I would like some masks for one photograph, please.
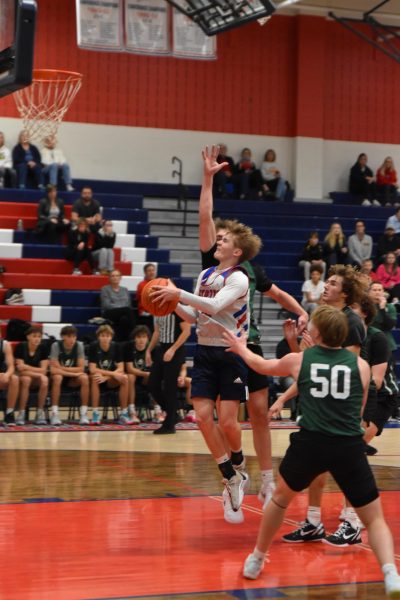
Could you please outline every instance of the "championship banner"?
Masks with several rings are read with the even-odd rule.
[[[123,17],[122,10],[122,0],[76,0],[77,36],[77,42],[79,47],[87,49],[122,52],[124,50],[122,24]]]
[[[126,43],[125,48],[130,52],[165,55],[170,53],[169,34],[168,20],[169,18],[169,6],[165,0],[125,0],[125,35]]]
[[[173,56],[185,58],[213,60],[216,59],[216,36],[209,37],[204,34],[200,27],[184,14],[175,8],[173,8]]]

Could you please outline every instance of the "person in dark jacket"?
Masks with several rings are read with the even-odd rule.
[[[68,245],[66,253],[66,258],[74,263],[73,275],[81,275],[82,273],[79,267],[82,262],[86,260],[93,269],[93,260],[89,246],[89,240],[90,232],[86,220],[81,217],[78,221],[76,229],[70,231],[68,237]]]
[[[223,163],[227,163],[219,172],[215,174],[213,184],[213,193],[215,197],[220,198],[220,197],[225,198],[228,196],[228,191],[226,185],[230,183],[233,185],[235,181],[235,165],[232,157],[227,155],[227,146],[224,144],[220,144],[217,158],[217,162],[221,164]]]
[[[349,192],[354,195],[360,197],[363,205],[380,205],[379,201],[376,198],[376,189],[375,178],[372,170],[367,165],[368,156],[364,153],[361,153],[358,157],[357,162],[352,167],[350,171],[349,186]]]
[[[393,252],[398,259],[400,252],[400,234],[396,234],[394,228],[391,226],[387,226],[383,235],[379,238],[377,247],[376,258],[376,264],[378,265],[384,262],[385,257],[388,252]]]
[[[98,263],[98,271],[103,275],[107,275],[114,270],[114,254],[113,249],[116,239],[116,235],[113,229],[113,223],[109,220],[104,220],[102,227],[95,235],[94,246],[92,252],[93,259]]]
[[[17,173],[17,181],[18,187],[22,189],[26,187],[28,175],[31,175],[36,188],[43,188],[42,181],[42,175],[41,156],[37,147],[29,142],[29,137],[26,131],[22,131],[19,136],[19,143],[14,148],[12,154],[13,162],[13,166]]]
[[[310,267],[316,264],[321,266],[323,270],[321,279],[324,280],[326,268],[326,264],[323,258],[324,252],[322,244],[319,241],[319,236],[317,231],[311,231],[309,238],[304,247],[299,263],[299,267],[304,269],[304,280],[306,281],[310,279]]]
[[[64,202],[59,198],[57,196],[57,189],[55,185],[48,184],[46,188],[46,196],[40,200],[38,208],[38,221],[36,229],[37,234],[42,237],[43,241],[50,243],[58,243],[60,240],[60,234],[68,228],[69,220],[65,218]]]

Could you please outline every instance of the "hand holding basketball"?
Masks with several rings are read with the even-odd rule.
[[[170,280],[165,278],[155,278],[147,283],[142,290],[141,301],[146,312],[148,312],[154,316],[165,316],[174,312],[179,301],[179,296],[180,290],[174,286]]]

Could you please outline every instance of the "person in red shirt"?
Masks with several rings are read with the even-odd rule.
[[[385,257],[384,263],[379,266],[376,271],[377,279],[383,286],[385,290],[389,293],[390,301],[398,301],[400,294],[400,269],[397,264],[396,255],[392,252],[388,252]]]
[[[386,157],[382,165],[378,170],[376,175],[377,193],[382,204],[389,205],[393,204],[397,198],[398,183],[397,178],[397,173],[394,167],[393,159],[390,157]]]
[[[143,266],[144,275],[144,279],[138,284],[136,292],[137,305],[138,309],[138,324],[142,324],[148,326],[151,332],[152,332],[154,328],[152,315],[145,311],[143,306],[141,302],[141,297],[142,291],[144,287],[148,282],[156,277],[156,266],[152,263],[148,263]]]

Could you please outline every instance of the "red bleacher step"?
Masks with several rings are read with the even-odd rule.
[[[22,288],[41,289],[86,290],[99,290],[110,281],[107,276],[82,275],[80,276],[57,274],[59,275],[33,274],[5,273],[3,276],[3,286],[6,288]]]
[[[37,218],[38,208],[38,203],[29,203],[7,202],[0,202],[0,217],[13,217],[20,218],[24,219],[30,217]],[[65,214],[66,218],[69,218],[71,213],[71,205],[67,205],[65,208]]]
[[[5,267],[8,274],[18,273],[37,274],[71,274],[73,269],[72,262],[62,259],[33,259],[21,258],[17,259],[5,258],[0,258],[1,264]],[[119,261],[115,263],[115,267],[124,275],[131,275],[131,263]],[[88,265],[85,265],[86,274],[90,274]]]

